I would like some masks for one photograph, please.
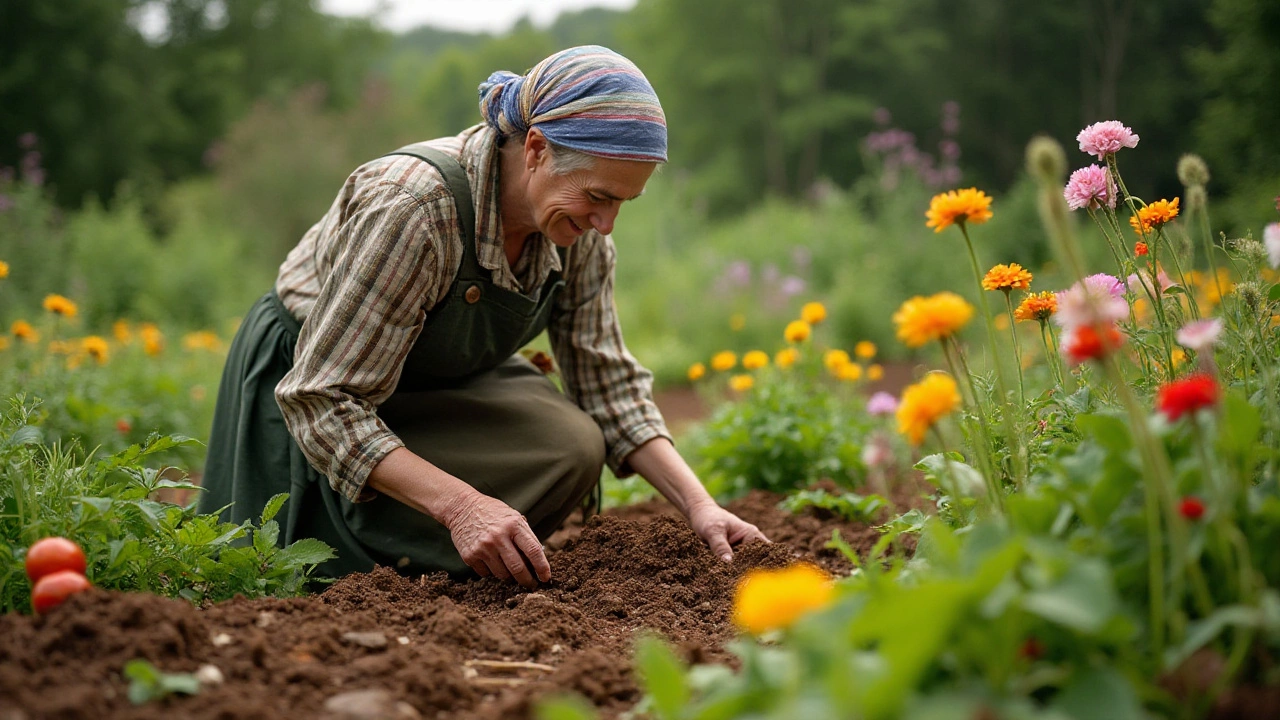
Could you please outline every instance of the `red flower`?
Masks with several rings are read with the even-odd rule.
[[[1200,409],[1215,406],[1219,400],[1220,390],[1216,380],[1210,375],[1199,373],[1168,383],[1159,389],[1157,399],[1157,409],[1171,421],[1176,421],[1184,415]]]
[[[1140,241],[1135,244],[1134,250],[1135,256],[1144,256],[1148,255],[1149,250],[1147,244],[1144,242]]]
[[[121,434],[128,434],[132,429],[131,423],[125,418],[121,418],[116,421],[116,429]]]
[[[1073,364],[1079,364],[1089,359],[1097,360],[1118,348],[1123,344],[1123,337],[1113,324],[1105,325],[1083,325],[1073,328],[1064,343],[1063,351]]]
[[[1192,521],[1198,521],[1204,514],[1206,509],[1204,503],[1198,498],[1194,496],[1187,496],[1182,499],[1179,505],[1179,513],[1186,519]]]

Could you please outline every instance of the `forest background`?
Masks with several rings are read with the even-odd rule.
[[[41,298],[54,291],[80,303],[82,331],[107,333],[116,320],[153,322],[178,332],[207,328],[228,339],[237,320],[269,285],[283,256],[328,207],[346,175],[361,163],[410,142],[456,133],[479,120],[475,87],[494,69],[522,72],[558,48],[589,43],[608,45],[636,61],[663,99],[670,127],[671,161],[618,221],[618,305],[631,350],[667,383],[718,349],[775,348],[782,324],[804,300],[822,299],[832,311],[833,344],[875,340],[893,357],[891,310],[912,293],[968,288],[962,263],[921,262],[944,241],[924,227],[923,210],[934,191],[975,185],[996,196],[996,216],[986,233],[984,257],[1052,269],[1021,160],[1028,139],[1045,133],[1072,147],[1077,129],[1097,120],[1120,119],[1142,137],[1142,164],[1123,168],[1131,191],[1147,199],[1179,194],[1174,168],[1181,153],[1198,152],[1211,166],[1214,231],[1258,234],[1280,188],[1280,5],[1270,0],[1073,0],[1056,4],[1002,0],[642,0],[630,11],[595,9],[563,15],[548,28],[523,22],[499,36],[423,28],[393,35],[364,20],[324,15],[311,0],[8,0],[0,11],[0,253],[13,270],[0,291],[0,323],[38,314]],[[163,33],[141,34],[136,20],[144,9],[168,18]]]

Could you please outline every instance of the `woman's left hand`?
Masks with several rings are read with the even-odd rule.
[[[732,546],[751,541],[770,542],[756,526],[743,520],[713,502],[707,502],[691,508],[688,514],[688,520],[692,528],[707,544],[715,555],[726,561],[730,561],[733,556]]]

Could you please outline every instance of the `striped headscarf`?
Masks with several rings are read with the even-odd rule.
[[[665,117],[658,99],[650,83],[632,62],[612,50],[599,46],[581,46],[563,50],[538,63],[524,76],[505,71],[494,72],[479,88],[479,108],[487,124],[503,135],[523,134],[536,125],[552,143],[592,155],[618,159],[666,162],[667,158],[667,135]]]

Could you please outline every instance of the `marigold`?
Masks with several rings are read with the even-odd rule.
[[[737,355],[731,351],[721,351],[713,356],[711,360],[711,366],[713,370],[721,372],[729,370],[735,367],[737,363]]]
[[[828,605],[833,597],[833,582],[828,574],[811,564],[799,563],[783,569],[756,568],[745,574],[737,586],[733,604],[733,620],[736,625],[750,633],[758,635],[774,630],[788,628],[803,615]]]
[[[838,379],[853,382],[862,379],[864,372],[863,366],[854,362],[849,362],[841,366],[837,372]]]
[[[1158,390],[1156,408],[1171,421],[1176,421],[1184,415],[1198,410],[1216,405],[1220,395],[1220,389],[1215,379],[1208,374],[1196,373],[1185,378],[1167,383]]]
[[[81,346],[85,352],[99,364],[104,364],[108,361],[109,348],[106,340],[100,336],[93,335],[85,337],[81,341]]]
[[[1144,235],[1152,232],[1157,228],[1177,217],[1179,212],[1179,198],[1175,198],[1171,201],[1161,199],[1139,209],[1137,214],[1129,218],[1130,225],[1138,235]]]
[[[24,320],[17,320],[11,326],[10,330],[11,334],[17,338],[29,343],[39,342],[39,333],[31,324]]]
[[[906,301],[893,316],[893,321],[897,327],[897,337],[909,347],[919,347],[931,341],[946,338],[961,329],[973,316],[974,308],[960,296],[947,290],[929,297],[916,296]]]
[[[762,351],[754,350],[746,353],[743,357],[742,362],[744,369],[751,370],[757,370],[768,365],[769,361],[769,356]]]
[[[754,377],[748,374],[739,374],[731,377],[729,383],[731,389],[737,392],[745,392],[751,389],[754,385]]]
[[[955,381],[947,374],[940,372],[934,372],[927,375],[918,383],[908,386],[903,393],[896,414],[899,432],[907,437],[912,444],[919,445],[923,442],[926,433],[935,423],[957,408],[961,401]]]
[[[788,342],[797,343],[803,342],[809,338],[812,332],[811,324],[803,320],[796,320],[789,323],[784,330],[784,337]]]
[[[77,313],[77,307],[74,302],[63,296],[56,294],[50,294],[45,297],[43,301],[44,310],[73,319]]]
[[[851,362],[850,355],[845,350],[839,349],[832,349],[824,353],[823,360],[824,367],[834,375],[838,375],[839,369],[845,365]]]
[[[1027,290],[1033,279],[1033,275],[1016,263],[1010,264],[999,264],[991,268],[982,280],[982,287],[986,290],[993,291],[997,290],[1007,292],[1014,290]]]
[[[800,313],[800,319],[812,325],[820,323],[827,318],[827,311],[824,305],[819,302],[809,302],[802,306]]]
[[[873,364],[867,367],[867,376],[868,380],[875,382],[884,378],[884,369],[882,365],[878,364]]]
[[[692,382],[700,379],[706,375],[706,367],[702,362],[697,362],[690,366],[687,372],[688,380]]]
[[[876,345],[870,341],[863,340],[855,344],[854,353],[858,358],[865,359],[869,359],[874,357],[878,350]]]
[[[1056,293],[1049,291],[1033,293],[1024,298],[1015,310],[1014,315],[1017,321],[1033,321],[1044,322],[1056,312],[1058,306]]]
[[[8,263],[0,260],[0,280],[8,277],[10,270]]]
[[[990,206],[993,199],[975,188],[954,190],[936,195],[931,199],[930,206],[926,214],[928,220],[925,226],[933,228],[939,233],[952,224],[958,224],[962,226],[966,223],[981,224],[992,218]]]
[[[775,365],[782,369],[787,369],[793,366],[799,359],[799,352],[794,348],[789,347],[782,350],[775,354],[774,361]]]

